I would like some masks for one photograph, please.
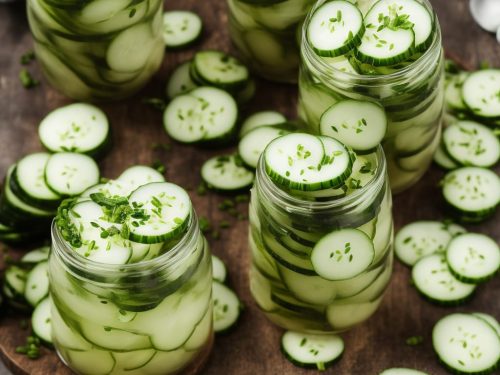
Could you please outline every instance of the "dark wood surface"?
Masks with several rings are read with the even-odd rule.
[[[326,373],[374,375],[385,368],[399,366],[413,367],[434,374],[446,374],[433,353],[431,343],[431,333],[434,323],[443,315],[456,311],[482,311],[500,318],[500,277],[480,287],[472,301],[459,308],[443,308],[432,305],[420,298],[409,284],[409,269],[395,261],[394,274],[387,294],[379,310],[370,320],[344,335],[347,348],[342,359]],[[42,117],[51,110],[70,101],[54,91],[43,79],[35,62],[27,68],[43,83],[32,91],[23,89],[18,79],[20,55],[32,48],[32,41],[27,24],[23,2],[0,6],[0,176],[4,175],[9,165],[27,153],[41,150],[37,135],[37,126]],[[249,293],[247,275],[249,256],[246,243],[247,221],[239,221],[223,232],[220,240],[210,240],[213,253],[220,256],[229,266],[231,284],[241,297],[246,307],[238,327],[231,333],[217,338],[210,358],[203,374],[304,374],[308,371],[293,367],[279,352],[280,330],[271,325],[258,310]],[[166,178],[187,188],[195,188],[199,182],[199,169],[202,161],[219,151],[210,151],[174,144],[171,152],[154,151],[151,146],[154,142],[169,142],[161,123],[161,114],[140,103],[141,96],[162,96],[167,77],[176,65],[190,57],[196,48],[182,52],[169,52],[160,71],[145,90],[134,98],[125,102],[101,105],[112,121],[115,147],[100,163],[104,176],[113,178],[130,165],[138,163],[149,164],[159,158],[167,167]],[[466,0],[432,0],[439,16],[446,50],[468,68],[475,68],[480,61],[485,60],[500,68],[500,47],[493,36],[481,30],[471,19]],[[444,219],[443,202],[437,185],[443,173],[433,166],[419,184],[394,198],[394,213],[396,229],[409,222],[419,219]],[[17,374],[70,374],[53,352],[45,351],[40,359],[32,361],[14,353],[15,347],[24,343],[27,332],[20,329],[21,316],[7,316],[0,319],[0,353],[7,366]],[[201,46],[232,51],[227,32],[227,12],[224,0],[169,0],[166,5],[167,9],[180,8],[195,10],[204,17],[206,30]],[[279,109],[292,118],[296,115],[296,87],[258,81],[258,95],[245,112],[266,109]],[[231,217],[217,209],[218,204],[224,197],[211,193],[201,198],[193,190],[191,195],[198,213],[214,222]],[[500,229],[498,223],[500,215],[480,225],[470,226],[470,230],[486,233],[500,240]],[[406,346],[405,339],[414,335],[422,335],[425,341],[419,346]],[[14,257],[26,249],[8,249]]]

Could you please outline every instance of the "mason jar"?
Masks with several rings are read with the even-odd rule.
[[[383,151],[380,146],[375,153],[363,156],[366,165],[370,163],[373,176],[363,187],[349,191],[345,196],[329,196],[327,191],[317,200],[311,200],[304,196],[292,195],[274,183],[265,171],[265,156],[261,157],[251,193],[249,243],[252,259],[249,277],[251,293],[258,306],[273,323],[285,329],[313,333],[339,332],[349,329],[369,318],[380,305],[391,276],[393,257],[392,247],[393,237],[392,203]],[[332,234],[348,230],[361,231],[373,247],[372,260],[363,270],[352,277],[344,278],[339,274],[327,279],[318,274],[311,255],[319,242]],[[339,248],[343,255],[349,253],[342,243],[334,243],[331,257]]]
[[[120,265],[97,263],[78,254],[63,238],[55,223],[52,228],[52,250],[49,261],[50,292],[52,304],[52,333],[54,345],[61,360],[76,374],[154,374],[193,373],[201,368],[208,356],[213,343],[211,290],[212,286],[211,261],[208,245],[200,231],[196,217],[192,211],[188,229],[178,243],[163,254],[150,260]]]
[[[91,101],[116,100],[130,96],[143,87],[160,66],[164,55],[165,46],[162,37],[162,0],[139,0],[135,1],[123,0],[93,0],[87,1],[75,0],[56,2],[48,0],[28,0],[28,18],[33,37],[36,56],[49,83],[62,93],[74,99]]]
[[[243,61],[262,77],[272,81],[295,83],[297,79],[300,57],[299,49],[300,41],[300,26],[308,11],[316,0],[265,0],[256,2],[247,0],[228,0],[229,14],[229,26],[230,36],[233,42],[239,50]]]
[[[435,22],[431,45],[422,55],[414,55],[413,61],[395,66],[375,68],[358,62],[356,71],[352,66],[353,57],[324,58],[317,55],[313,50],[306,37],[302,37],[301,52],[301,65],[299,79],[299,96],[298,111],[308,130],[313,133],[318,133],[321,115],[334,103],[347,99],[369,100],[378,102],[385,108],[388,119],[388,129],[382,144],[386,155],[391,188],[396,193],[406,189],[418,181],[429,167],[435,150],[439,142],[444,103],[444,62],[440,29],[436,14],[427,0],[421,0],[423,4],[434,18]],[[326,1],[319,0],[304,21],[303,33],[307,29],[314,11]],[[366,10],[371,2],[363,4]]]

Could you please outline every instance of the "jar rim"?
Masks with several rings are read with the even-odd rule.
[[[182,260],[191,253],[182,249],[195,247],[201,233],[199,227],[197,216],[192,207],[191,211],[187,228],[188,228],[179,242],[163,254],[157,257],[147,260],[135,263],[119,264],[110,264],[98,262],[85,258],[73,249],[62,236],[54,218],[51,226],[52,246],[52,251],[62,258],[63,262],[75,269],[98,274],[108,273],[134,274],[152,270],[158,270],[167,269],[182,261]]]
[[[382,147],[379,143],[376,150],[377,164],[377,169],[375,174],[371,180],[365,185],[352,193],[340,198],[324,201],[312,201],[304,199],[291,195],[274,183],[265,171],[265,154],[263,153],[259,160],[259,164],[257,169],[255,186],[262,188],[267,195],[279,206],[287,207],[298,213],[307,213],[313,211],[323,211],[339,209],[347,207],[355,206],[364,201],[364,197],[367,195],[375,197],[379,191],[383,188],[387,171],[387,167],[385,155]]]
[[[420,58],[406,66],[390,74],[374,75],[370,75],[356,74],[340,70],[324,61],[324,59],[316,54],[307,39],[307,29],[315,10],[330,0],[318,0],[308,13],[302,27],[301,34],[302,39],[301,48],[301,54],[302,58],[311,64],[319,72],[329,71],[334,73],[332,78],[341,83],[350,83],[357,81],[372,85],[379,83],[397,82],[406,78],[409,73],[420,68],[425,69],[435,57],[434,56],[436,50],[440,51],[442,39],[441,30],[438,18],[432,6],[428,0],[417,0],[433,15],[435,32],[431,44]]]

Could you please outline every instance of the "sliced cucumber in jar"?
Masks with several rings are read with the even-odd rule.
[[[203,25],[201,18],[194,12],[182,10],[177,10],[173,11],[168,11],[163,14],[163,38],[167,48],[181,48],[186,47],[194,43],[198,40],[202,33]]]
[[[201,174],[202,178],[209,188],[222,191],[236,191],[245,189],[250,187],[254,180],[254,173],[243,166],[243,164],[240,157],[236,155],[222,155],[211,158],[202,165]]]
[[[382,297],[380,297],[373,301],[352,304],[340,302],[329,305],[326,313],[327,319],[331,327],[336,330],[345,330],[354,326],[367,319],[375,313],[380,304]]]

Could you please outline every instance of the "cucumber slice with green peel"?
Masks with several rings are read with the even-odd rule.
[[[213,319],[214,331],[217,333],[225,332],[235,325],[240,315],[242,309],[242,305],[237,295],[228,287],[216,281],[213,281],[212,288],[213,298]]]
[[[249,70],[238,60],[222,51],[209,50],[205,51],[201,51],[196,53],[193,59],[191,68],[196,72],[196,76],[200,79],[202,83],[224,89],[232,88],[244,85],[249,80]]]
[[[446,84],[445,91],[445,99],[446,105],[449,109],[454,110],[462,111],[467,110],[467,106],[464,102],[462,95],[462,90],[463,84],[467,77],[468,77],[469,73],[465,72],[460,72],[459,74],[451,76]]]
[[[262,274],[271,279],[279,280],[280,277],[278,273],[276,263],[271,255],[264,249],[261,243],[258,247],[251,233],[249,233],[249,246],[251,251],[252,257],[252,261],[255,266]]]
[[[169,99],[173,99],[180,95],[185,94],[199,86],[191,79],[190,73],[191,59],[179,65],[175,69],[171,74],[168,82],[166,88],[166,92]]]
[[[141,186],[149,183],[158,182],[165,182],[165,177],[161,173],[154,169],[150,167],[142,165],[136,165],[126,169],[117,179],[119,181],[124,183],[125,185],[131,192]],[[127,193],[122,195],[128,195]]]
[[[34,153],[26,156],[19,160],[15,168],[12,173],[12,177],[10,181],[10,187],[14,193],[20,197],[23,201],[36,206],[52,208],[56,207],[61,200],[61,196],[49,188],[45,181],[45,170],[47,163],[50,158],[50,154],[46,153]]]
[[[115,37],[109,45],[106,55],[106,61],[110,69],[119,72],[131,72],[139,70],[145,67],[150,57],[157,45],[154,35],[149,23],[140,23],[125,29]]]
[[[269,312],[274,311],[277,307],[275,303],[271,298],[271,284],[269,280],[252,264],[249,274],[250,284],[250,291],[257,305],[261,310],[265,312]]]
[[[457,313],[450,314],[440,319],[433,328],[432,337],[433,346],[434,350],[443,364],[455,373],[468,374],[487,374],[492,373],[497,369],[500,358],[500,338],[489,324],[477,317],[471,314],[466,314]]]
[[[352,304],[339,302],[340,303],[334,303],[328,306],[326,313],[327,319],[331,327],[336,330],[346,330],[364,321],[374,314],[381,302],[382,298],[381,297],[373,301]]]
[[[429,375],[429,374],[418,370],[406,368],[388,368],[390,369],[386,369],[379,373],[379,375]]]
[[[83,103],[74,103],[54,110],[47,115],[41,122],[38,129],[38,132],[41,143],[51,152],[76,152],[94,155],[103,149],[109,138],[110,129],[108,120],[104,112],[94,105]]]
[[[51,298],[47,297],[40,302],[39,302],[33,312],[31,320],[34,334],[47,344],[52,344],[52,324],[51,303],[50,299]]]
[[[201,18],[194,12],[183,10],[176,10],[174,11],[168,11],[163,14],[163,38],[167,48],[181,48],[186,47],[196,42],[202,34],[203,24]]]
[[[319,306],[313,306],[308,303],[304,303],[298,300],[293,296],[292,296],[286,291],[282,291],[280,288],[274,289],[271,292],[271,299],[279,308],[284,314],[299,315],[305,319],[309,319],[319,320],[323,319],[324,308]]]
[[[329,366],[333,364],[342,354],[344,350],[344,343],[341,337],[336,335],[314,335],[291,331],[286,331],[281,339],[281,349],[287,359],[297,366],[308,368],[315,368],[323,372]]]
[[[245,134],[241,139],[238,145],[238,152],[245,164],[252,168],[257,168],[258,163],[260,156],[271,141],[279,137],[291,133],[287,130],[272,126],[261,126],[254,129]]]
[[[315,246],[311,254],[311,262],[316,272],[322,277],[328,280],[343,280],[352,278],[366,270],[373,261],[375,252],[371,239],[361,230],[349,229],[341,229],[330,233],[323,237]]]
[[[464,82],[462,88],[462,96],[465,103],[470,110],[477,116],[487,118],[493,118],[500,117],[500,69],[486,69],[471,73]]]
[[[387,127],[387,117],[384,108],[379,104],[375,102],[352,100],[343,100],[334,104],[323,113],[320,120],[320,133],[337,139],[341,142],[359,152],[364,152],[371,151],[379,145],[385,135]]]
[[[495,329],[496,333],[500,336],[500,325],[496,318],[491,315],[485,313],[475,312],[471,314],[485,321],[491,326]]]
[[[445,258],[442,254],[432,254],[420,259],[414,266],[412,270],[412,278],[415,286],[422,295],[433,302],[443,305],[457,305],[467,300],[475,290],[476,286],[472,284],[467,284],[456,279],[450,271]]]
[[[463,165],[481,167],[490,167],[495,165],[500,158],[500,141],[491,129],[481,124],[471,121],[459,121],[447,127],[444,131],[442,137],[447,154],[455,161],[459,164]]]
[[[463,282],[470,283],[478,283],[483,282],[491,278],[497,273],[500,268],[500,249],[497,243],[492,239],[486,235],[475,233],[466,233],[457,236],[452,239],[449,244],[446,253],[446,260],[451,272],[455,277]]]
[[[328,137],[319,137],[303,133],[294,133],[283,136],[272,141],[267,147],[264,153],[265,157],[265,169],[270,178],[277,184],[290,189],[312,191],[340,187],[351,173],[352,163],[350,152],[340,142]]]
[[[245,189],[250,187],[254,180],[254,173],[243,166],[240,157],[236,155],[222,155],[211,158],[202,165],[201,172],[202,179],[203,179],[209,188],[222,191],[236,191]]]
[[[395,253],[399,260],[407,265],[412,266],[420,259],[425,256],[435,253],[444,252],[452,238],[452,234],[448,230],[446,225],[441,222],[435,221],[417,221],[406,225],[395,235],[394,246]]]
[[[447,222],[448,223],[443,223],[452,236],[454,237],[461,234],[467,233],[467,230],[463,227],[462,226],[455,223],[451,223]]]
[[[156,350],[152,349],[145,349],[143,350],[128,351],[123,353],[114,351],[112,354],[116,362],[116,368],[124,371],[125,373],[129,371],[138,370],[146,366],[152,359],[156,353]]]
[[[140,207],[144,214],[136,217],[132,215],[128,217],[126,223],[129,230],[129,239],[136,242],[152,244],[163,242],[182,233],[187,227],[192,208],[189,196],[185,190],[174,184],[165,182],[157,182],[144,185],[135,190],[129,197],[129,201],[132,206]]]
[[[78,18],[78,21],[84,24],[95,24],[100,23],[106,21],[125,9],[131,3],[127,0],[99,0],[101,1],[91,2],[87,5],[83,7]]]
[[[173,99],[171,103],[166,107],[164,114],[163,121],[166,132],[175,140],[183,143],[206,142],[217,140],[223,140],[231,135],[235,128],[238,114],[237,104],[231,95],[224,91],[213,87],[200,87],[193,90],[188,94],[179,96]]]
[[[346,54],[361,43],[361,39],[365,31],[362,14],[356,6],[348,1],[340,0],[334,0],[323,4],[314,11],[307,28],[307,38],[309,43],[317,55],[328,57],[334,57]]]
[[[493,213],[500,202],[500,177],[494,172],[485,168],[473,167],[462,167],[446,174],[442,182],[442,189],[444,198],[448,204],[462,220],[469,221],[480,221]]]
[[[72,328],[65,322],[56,306],[51,309],[51,319],[53,335],[55,339],[55,344],[58,346],[67,348],[71,350],[80,351],[84,351],[92,349],[92,344],[84,340],[79,332]]]
[[[206,313],[200,322],[196,326],[193,332],[189,338],[186,342],[183,347],[187,351],[196,351],[201,349],[208,342],[210,337],[212,334],[213,318],[213,314],[211,309],[207,309]]]
[[[46,261],[39,263],[29,272],[27,276],[25,292],[24,294],[26,299],[30,305],[34,307],[38,305],[43,299],[47,297],[49,290],[48,264]]]
[[[440,142],[434,154],[433,159],[433,160],[437,165],[446,170],[452,170],[456,169],[460,167],[460,165],[449,156],[445,150],[444,146],[442,142]]]
[[[18,296],[24,296],[25,293],[28,274],[28,271],[15,265],[11,265],[6,269],[4,277],[4,281],[6,286],[8,286],[11,291],[15,294],[13,297]]]
[[[79,325],[81,334],[84,339],[89,342],[95,347],[100,349],[120,352],[121,351],[126,352],[151,348],[152,344],[149,336],[140,334],[130,331],[108,327],[92,321],[86,320],[82,320]]]
[[[96,349],[92,349],[87,351],[65,350],[66,356],[63,355],[69,366],[76,371],[83,374],[102,375],[109,375],[114,369],[116,361],[110,352]]]
[[[90,187],[98,183],[100,175],[98,166],[93,159],[86,155],[75,153],[64,152],[51,155],[47,162],[45,170],[45,181],[50,188],[57,193],[63,196],[73,196],[78,195]]]
[[[218,257],[214,255],[211,256],[212,270],[212,278],[216,281],[223,283],[226,281],[227,275],[227,270],[226,266],[222,260]]]
[[[239,136],[242,138],[250,131],[262,126],[266,126],[279,124],[284,123],[287,121],[286,117],[282,114],[275,111],[270,110],[264,111],[256,112],[246,118],[241,127]]]
[[[45,247],[38,248],[31,251],[25,254],[21,259],[21,263],[34,264],[36,264],[47,260],[49,256],[50,251],[50,247],[48,246],[43,246]]]

